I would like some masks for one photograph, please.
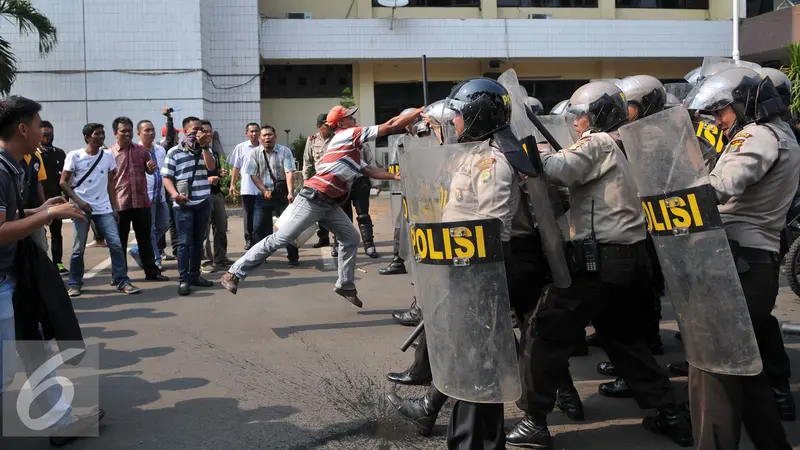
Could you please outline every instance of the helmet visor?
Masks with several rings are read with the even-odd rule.
[[[683,104],[689,111],[697,111],[703,113],[712,113],[720,110],[734,102],[733,93],[733,89],[737,87],[728,78],[716,76],[713,76],[702,81],[689,92],[683,102]]]

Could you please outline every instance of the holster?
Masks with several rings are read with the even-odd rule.
[[[741,246],[739,242],[734,240],[728,240],[736,267],[737,273],[744,274],[750,270],[750,264],[772,264],[777,265],[778,261],[778,256],[776,253],[761,249]]]
[[[594,272],[599,275],[601,281],[612,284],[618,284],[622,285],[632,283],[643,267],[649,266],[647,252],[643,241],[632,245],[608,244],[600,244],[599,272]],[[584,258],[582,241],[570,241],[565,243],[565,254],[570,273],[591,273],[586,270],[586,263]]]

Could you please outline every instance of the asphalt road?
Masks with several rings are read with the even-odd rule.
[[[130,271],[133,282],[144,290],[140,295],[125,296],[109,286],[108,252],[103,248],[88,248],[85,267],[98,268],[87,282],[83,296],[73,301],[86,338],[100,345],[100,404],[109,412],[101,427],[101,437],[74,441],[68,448],[89,450],[158,449],[364,449],[443,449],[450,404],[446,407],[431,438],[421,438],[389,409],[384,395],[395,387],[385,380],[385,372],[406,369],[413,356],[397,349],[412,329],[393,324],[389,313],[408,306],[413,298],[408,276],[380,276],[376,271],[390,260],[392,230],[385,193],[372,204],[381,259],[368,259],[359,251],[357,281],[364,308],[357,309],[331,291],[337,274],[329,253],[307,246],[301,250],[302,267],[289,268],[282,250],[243,283],[236,297],[218,286],[198,289],[189,297],[177,297],[177,281],[148,283],[140,269]],[[595,372],[596,363],[605,359],[602,351],[592,347],[590,356],[572,359],[572,371],[586,408],[587,422],[574,423],[558,412],[549,418],[557,449],[679,449],[665,438],[650,434],[639,424],[644,414],[633,400],[610,399],[597,395],[597,384],[609,380]],[[799,300],[785,287],[781,289],[777,313],[780,320],[800,321]],[[668,354],[657,359],[664,364],[682,359],[681,343],[673,338],[674,320],[664,320],[661,327]],[[230,258],[236,259],[243,251],[241,218],[231,217],[229,227]],[[25,450],[50,448],[46,440],[38,438],[2,440],[2,450]],[[797,374],[799,340],[787,337],[787,347]],[[800,449],[800,426],[786,423],[794,448]],[[511,426],[521,414],[512,403],[506,407],[507,426]],[[686,399],[686,378],[674,378],[680,398]],[[400,396],[419,396],[425,389],[399,387]],[[72,240],[71,225],[64,224],[66,260]],[[167,275],[177,280],[177,267],[175,261],[165,263]],[[671,319],[668,302],[664,302],[666,318]],[[221,274],[207,275],[216,282]]]

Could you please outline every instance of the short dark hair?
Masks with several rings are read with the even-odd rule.
[[[131,119],[127,117],[123,116],[119,117],[117,117],[112,123],[112,128],[115,133],[116,133],[120,124],[129,125],[132,129],[133,127],[133,123]]]
[[[54,128],[51,122],[50,122],[46,120],[42,120],[41,123],[41,127],[44,128]]]
[[[103,125],[99,123],[88,123],[83,127],[82,132],[84,137],[88,137],[92,135],[96,129],[104,129],[104,125]]]
[[[199,122],[201,122],[201,126],[203,125],[207,125],[213,129],[213,125],[212,124],[209,120],[205,119],[203,119]]]
[[[139,130],[140,132],[142,124],[148,123],[153,124],[152,121],[145,119],[138,121],[136,128],[138,132]]]
[[[187,124],[194,121],[200,121],[200,119],[194,116],[189,116],[185,118],[184,118],[182,122],[182,127],[185,128],[186,128]]]
[[[260,127],[262,128],[259,129],[263,130],[267,129],[272,130],[273,133],[277,135],[277,131],[276,130],[273,126],[266,124]]]
[[[252,126],[254,126],[260,129],[261,127],[259,123],[251,122],[252,123],[248,123],[246,127],[246,132]]]
[[[0,138],[7,140],[11,139],[14,135],[17,127],[20,123],[29,123],[42,109],[41,105],[37,102],[21,96],[11,96],[0,100]]]

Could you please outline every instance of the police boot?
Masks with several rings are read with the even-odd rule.
[[[553,447],[552,440],[545,418],[535,418],[527,413],[521,420],[517,422],[511,430],[506,434],[506,443],[516,447],[544,450],[552,450]]]
[[[600,384],[598,388],[599,393],[604,396],[614,398],[631,398],[635,396],[634,391],[628,387],[624,379],[618,378],[614,381]]]
[[[664,407],[658,408],[656,415],[644,418],[642,424],[647,430],[653,433],[664,435],[680,446],[685,447],[691,447],[694,443],[690,418],[688,413],[685,409],[675,404],[671,404]]]
[[[423,436],[429,436],[435,424],[438,414],[448,397],[439,391],[432,385],[422,399],[405,400],[393,393],[387,394],[387,398],[391,404],[395,407],[400,415],[406,420],[410,422],[418,428]]]
[[[365,252],[370,258],[379,258],[374,242],[373,225],[371,218],[368,214],[361,214],[357,216],[357,220],[361,234]]]
[[[577,391],[573,384],[568,387],[558,389],[555,406],[566,414],[571,420],[578,421],[583,421],[585,417],[583,404]]]
[[[407,326],[417,326],[420,322],[422,318],[422,313],[415,299],[414,301],[408,310],[400,312],[396,312],[391,315],[396,320],[402,325]]]
[[[790,389],[786,388],[773,388],[774,398],[782,421],[796,421],[796,409],[794,400]]]
[[[378,273],[382,275],[386,275],[403,274],[407,273],[404,263],[403,259],[399,257],[396,253],[389,265],[383,268],[379,269]]]

